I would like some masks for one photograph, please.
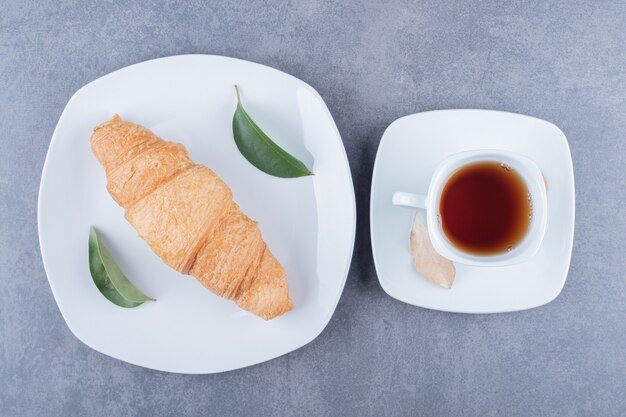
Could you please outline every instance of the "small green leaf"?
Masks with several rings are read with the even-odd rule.
[[[237,107],[233,119],[233,134],[235,142],[239,150],[242,154],[249,162],[262,171],[270,175],[283,178],[292,178],[306,176],[311,174],[310,170],[299,160],[295,158],[281,148],[266,135],[251,118],[242,106],[238,87],[235,86],[237,97]]]
[[[147,301],[156,301],[145,295],[136,288],[133,285],[123,273],[100,240],[94,227],[91,226],[89,236],[89,264],[91,275],[96,286],[107,299],[120,307],[129,308],[137,307]]]

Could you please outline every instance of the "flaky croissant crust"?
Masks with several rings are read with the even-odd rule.
[[[284,270],[264,242],[257,224],[246,216],[232,198],[232,191],[213,171],[192,161],[183,145],[162,140],[145,127],[124,120],[115,114],[112,119],[95,128],[90,140],[93,153],[105,169],[107,180],[107,189],[114,200],[125,209],[125,217],[162,260],[181,273],[190,274],[217,295],[233,300],[241,307],[267,320],[282,315],[293,307]]]

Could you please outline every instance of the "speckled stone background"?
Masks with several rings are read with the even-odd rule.
[[[0,0],[0,416],[192,416],[281,415],[400,416],[626,416],[626,4],[622,1],[399,1],[289,1],[189,2],[157,1],[140,5],[129,2],[44,0],[32,3]],[[281,358],[242,370],[217,375],[185,376],[143,369],[101,355],[80,343],[64,324],[45,277],[38,247],[36,205],[40,175],[49,141],[61,111],[75,89],[110,71],[148,59],[182,53],[222,54],[264,63],[299,77],[320,91],[337,123],[350,159],[357,196],[359,221],[353,263],[338,309],[325,331],[312,343]],[[520,313],[475,316],[443,313],[409,306],[387,296],[378,284],[371,255],[368,217],[369,193],[374,155],[384,128],[398,117],[424,110],[473,107],[518,112],[543,118],[560,126],[570,141],[576,175],[577,211],[574,251],[569,276],[562,294],[547,306]]]

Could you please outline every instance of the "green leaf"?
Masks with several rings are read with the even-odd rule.
[[[96,286],[107,299],[120,307],[129,308],[137,307],[147,301],[156,301],[145,295],[134,286],[123,273],[99,238],[94,227],[91,226],[89,236],[89,264],[91,275]]]
[[[242,154],[249,162],[262,171],[270,175],[283,178],[292,178],[312,175],[309,169],[299,160],[295,158],[281,148],[266,135],[252,119],[242,106],[238,87],[235,86],[237,97],[237,107],[233,119],[233,134],[235,142],[239,150]]]

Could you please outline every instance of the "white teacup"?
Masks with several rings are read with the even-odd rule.
[[[438,165],[431,179],[427,195],[422,195],[404,192],[395,192],[392,199],[394,205],[425,209],[428,229],[431,242],[438,253],[449,260],[463,264],[479,266],[505,266],[523,262],[532,258],[537,252],[543,240],[546,228],[547,206],[546,190],[544,180],[540,169],[533,161],[524,156],[512,152],[497,150],[481,150],[458,153],[450,156]],[[512,168],[518,173],[525,183],[532,201],[532,218],[527,232],[523,239],[510,251],[498,254],[481,256],[467,253],[454,246],[445,236],[440,220],[439,203],[444,186],[452,174],[467,164],[485,161],[492,161],[506,164]]]

